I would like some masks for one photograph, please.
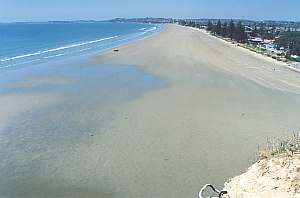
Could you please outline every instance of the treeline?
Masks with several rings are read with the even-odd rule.
[[[194,20],[180,20],[179,23],[180,25],[193,27],[198,28],[205,28],[213,34],[226,38],[229,38],[238,42],[243,43],[247,43],[250,38],[260,37],[263,40],[273,40],[275,41],[271,44],[275,44],[276,48],[279,49],[283,46],[287,55],[300,55],[300,32],[290,31],[290,28],[281,26],[279,27],[274,24],[269,24],[264,22],[254,23],[249,25],[249,24],[245,27],[241,21],[227,21],[223,22],[219,19],[218,21],[214,20],[206,22],[202,22]]]
[[[183,26],[187,26],[192,27],[199,28],[202,26],[200,24],[195,22],[196,21],[189,21],[181,20],[180,19],[179,24]]]
[[[208,21],[207,28],[208,31],[212,32],[212,33],[220,36],[229,38],[238,42],[243,43],[247,42],[248,38],[247,39],[247,35],[245,32],[245,28],[242,24],[241,22],[234,23],[234,22],[232,19],[229,24],[227,22],[221,23],[220,19],[216,24],[214,24],[210,21]]]
[[[234,23],[233,19],[232,21],[231,19],[230,23],[226,23],[228,22],[221,23],[221,20],[220,20],[215,24],[214,24],[210,21],[206,24],[207,30],[216,35],[229,38],[238,42],[244,43],[247,42],[247,35],[245,32],[245,28],[242,24],[241,22]],[[198,28],[201,28],[201,24],[197,23],[194,21],[188,21],[183,20],[179,21],[179,23],[180,25]]]
[[[282,47],[285,47],[283,48],[288,49],[289,54],[299,55],[300,57],[300,32],[285,32],[280,36],[276,42]]]

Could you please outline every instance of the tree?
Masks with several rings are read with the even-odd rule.
[[[246,33],[245,32],[245,28],[240,21],[239,21],[236,26],[234,34],[234,39],[239,42],[244,43],[247,39]]]
[[[222,33],[222,25],[220,20],[218,20],[216,27],[215,33],[218,35],[221,35]]]
[[[213,27],[213,25],[211,21],[208,21],[207,28],[208,31],[212,31]]]
[[[196,27],[196,23],[193,21],[189,21],[188,24],[188,26],[192,27]]]
[[[221,36],[226,37],[228,37],[228,26],[227,22],[224,22],[223,27],[222,25],[222,29]]]
[[[192,27],[196,27],[196,22],[194,20],[192,23]]]
[[[235,28],[235,24],[234,24],[233,20],[231,20],[228,28],[228,35],[230,39],[233,39],[234,37]]]
[[[217,33],[217,26],[213,24],[213,27],[211,31],[214,35],[215,34]]]
[[[299,55],[300,57],[300,32],[286,32],[282,34],[277,41],[277,44],[281,47],[285,47],[283,48],[288,49],[290,54],[295,55]]]
[[[180,25],[185,26],[186,24],[185,20],[180,20],[179,23]]]
[[[233,20],[230,21],[229,27],[228,25],[225,21],[223,25],[219,19],[216,25],[214,25],[209,21],[208,20],[207,30],[211,31],[214,34],[216,34],[223,37],[228,37],[237,41],[240,42],[245,43],[243,42],[247,41],[247,35],[245,32],[245,28],[242,24],[241,22],[238,22],[236,26]]]

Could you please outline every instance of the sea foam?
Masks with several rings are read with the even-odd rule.
[[[103,38],[91,41],[85,42],[82,43],[69,45],[60,47],[47,50],[35,52],[33,53],[22,55],[12,57],[3,59],[0,60],[2,62],[10,61],[12,60],[24,58],[37,55],[45,54],[50,52],[54,52],[71,48],[78,47],[90,44],[96,43],[107,40],[113,39],[119,37],[117,36],[113,36],[111,37]],[[59,55],[54,55],[56,56],[52,56],[52,57],[56,57]],[[49,55],[48,59],[50,57]]]

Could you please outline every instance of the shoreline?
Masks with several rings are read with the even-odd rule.
[[[61,67],[54,65],[49,72],[41,66],[33,79],[26,79],[22,82],[10,84],[0,100],[6,111],[0,114],[1,119],[5,121],[1,127],[0,156],[10,158],[2,167],[0,174],[0,190],[6,197],[15,198],[22,196],[26,198],[37,197],[99,197],[112,198],[149,197],[166,198],[196,197],[201,187],[207,183],[213,183],[219,190],[229,178],[242,173],[254,160],[258,144],[263,144],[268,137],[280,137],[287,131],[300,131],[299,119],[300,115],[300,79],[284,69],[273,71],[274,64],[243,52],[203,33],[175,25],[167,25],[166,30],[158,35],[119,47],[117,51],[109,50],[102,54],[91,58],[90,62],[77,62]]]
[[[42,49],[36,49],[31,51],[25,52],[20,52],[15,54],[8,57],[2,57],[0,61],[0,70],[4,70],[16,69],[28,66],[38,65],[59,62],[65,62],[74,59],[75,61],[79,57],[83,58],[88,57],[92,57],[102,53],[106,51],[111,50],[120,46],[127,45],[133,42],[137,42],[143,39],[152,37],[164,31],[164,25],[151,24],[153,25],[144,24],[145,30],[137,29],[133,32],[125,34],[119,34],[101,35],[95,38],[85,38],[85,40],[81,40],[78,38],[79,41],[70,41],[66,43],[62,43],[57,46],[54,45],[49,47],[45,47]]]
[[[206,31],[195,28],[188,27],[184,27],[204,34],[213,39],[217,39],[227,46],[242,54],[247,55],[249,60],[253,58],[258,59],[268,65],[272,64],[272,66],[268,68],[269,67],[263,66],[261,68],[254,66],[253,67],[245,61],[245,65],[249,65],[244,69],[245,71],[238,71],[242,69],[230,67],[223,67],[221,68],[230,74],[236,74],[240,75],[268,88],[277,89],[282,91],[286,91],[292,93],[299,93],[298,89],[300,85],[295,85],[299,82],[294,82],[288,79],[281,80],[278,75],[280,72],[284,73],[284,77],[292,75],[293,72],[289,72],[292,70],[298,72],[298,69],[288,65],[288,64],[281,61],[275,60],[272,58],[249,50],[240,46],[231,43],[225,40],[218,37],[213,36]],[[268,76],[261,76],[254,73],[255,70],[261,70],[265,72]],[[131,46],[135,46],[130,44],[130,43],[123,45],[119,46],[120,49],[125,49]],[[101,54],[105,55],[110,54],[109,50],[95,56],[93,58],[101,57]],[[248,75],[246,74],[247,70],[255,76]],[[291,90],[286,90],[287,86],[293,89]],[[177,25],[169,24],[169,26],[175,26]],[[151,38],[145,38],[145,40],[152,39]],[[282,86],[278,86],[278,83],[282,84]],[[265,77],[271,78],[267,80]],[[271,69],[267,72],[266,69]],[[123,64],[120,61],[119,64]],[[278,82],[272,82],[276,80]],[[237,64],[242,64],[238,62]],[[275,66],[276,72],[274,69]],[[279,77],[279,79],[275,78]]]

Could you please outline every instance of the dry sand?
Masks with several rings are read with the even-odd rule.
[[[275,157],[260,160],[249,168],[247,172],[232,179],[227,183],[225,185],[225,189],[229,192],[232,198],[300,198],[300,156],[296,155],[288,157],[287,155],[280,155]]]
[[[64,100],[63,93],[53,98],[49,95],[51,105],[46,121],[40,118],[43,114],[37,114],[38,121],[48,122],[48,118],[51,118],[49,126],[55,136],[68,139],[56,122],[66,119],[68,123],[62,122],[62,127],[70,123],[72,127],[94,125],[88,133],[95,134],[64,145],[59,138],[56,145],[50,142],[51,134],[40,140],[49,144],[49,149],[39,149],[34,155],[30,154],[31,149],[19,151],[24,158],[12,162],[13,167],[17,167],[14,173],[8,173],[8,180],[1,180],[2,188],[6,185],[13,186],[12,190],[5,192],[12,197],[64,197],[105,197],[109,198],[144,197],[171,197],[175,198],[190,197],[197,197],[199,189],[206,183],[216,184],[221,188],[226,180],[245,171],[254,161],[258,145],[266,142],[266,137],[280,137],[282,134],[300,130],[300,103],[299,105],[300,81],[299,74],[292,72],[280,65],[252,54],[198,31],[174,25],[168,25],[162,34],[118,48],[120,52],[109,52],[95,57],[95,61],[102,64],[134,65],[148,73],[157,76],[168,85],[147,92],[135,99],[111,107],[114,114],[107,114],[108,110],[96,104],[102,97],[77,99],[76,94],[67,100],[66,107],[54,105],[58,100]],[[21,99],[11,95],[10,99],[0,99],[0,101],[6,101],[6,113],[13,109],[14,101]],[[89,83],[89,91],[97,93],[99,85]],[[68,105],[74,101],[79,102],[78,107],[69,112]],[[44,80],[29,81],[31,87],[33,82],[45,84]],[[126,93],[126,83],[119,92]],[[81,87],[78,96],[84,92],[85,88]],[[22,165],[30,159],[29,167]],[[108,121],[103,121],[102,117],[108,115]],[[23,170],[29,170],[35,174],[28,174]],[[39,101],[43,101],[43,95],[39,95]],[[38,122],[33,130],[41,126]],[[3,162],[0,166],[8,167]],[[21,175],[21,179],[13,175]],[[21,84],[26,87],[29,83]],[[0,118],[6,115],[1,114]]]

